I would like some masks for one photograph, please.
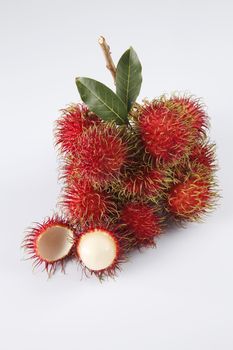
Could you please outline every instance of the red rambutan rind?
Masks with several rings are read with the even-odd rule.
[[[200,118],[195,119],[193,115],[190,113],[189,109],[178,103],[180,99],[168,99],[162,98],[159,100],[155,100],[151,103],[147,103],[142,110],[138,118],[138,126],[141,137],[149,153],[159,160],[163,161],[165,163],[174,163],[178,161],[191,152],[190,150],[204,127],[204,123],[205,119],[203,117],[203,123],[201,123]],[[192,101],[188,99],[190,105]]]
[[[151,200],[155,199],[156,200],[161,196],[168,186],[167,187],[166,172],[163,170],[152,168],[144,166],[146,167],[142,167],[137,170],[132,174],[128,174],[128,176],[122,180],[120,193],[129,198],[136,197],[141,199],[142,198],[146,199]]]
[[[208,170],[212,171],[216,170],[217,166],[216,164],[215,149],[215,144],[204,142],[205,143],[200,143],[196,144],[194,148],[192,149],[190,154],[189,157],[189,161],[191,165],[192,169],[194,169],[200,165],[207,168]]]
[[[87,106],[80,104],[75,104],[77,105],[72,105],[67,108],[62,110],[63,113],[60,119],[57,120],[55,133],[56,139],[56,145],[60,147],[60,150],[64,153],[70,153],[74,154],[76,150],[76,145],[79,138],[82,133],[86,130],[92,126],[100,123],[100,119],[98,117],[88,110]]]
[[[162,230],[161,227],[161,219],[154,212],[153,208],[147,204],[136,202],[128,202],[124,207],[121,212],[120,219],[123,224],[123,229],[125,237],[128,239],[128,248],[131,249],[136,247],[140,248],[141,247],[154,246],[154,238],[160,234]]]
[[[119,264],[123,262],[124,260],[119,241],[113,229],[108,226],[92,226],[84,230],[77,238],[75,245],[75,254],[78,260],[81,264],[84,272],[86,276],[95,274],[93,275],[97,276],[101,280],[107,277],[115,277],[117,272],[120,268]]]
[[[192,128],[196,129],[199,135],[204,134],[205,136],[205,132],[208,127],[208,117],[204,109],[202,104],[200,103],[200,99],[193,98],[189,96],[174,96],[167,100],[166,104],[171,105],[173,109],[174,108],[179,109],[180,113],[188,117],[189,117],[190,123],[192,124]]]
[[[104,221],[110,218],[114,215],[117,217],[118,213],[116,204],[110,194],[100,189],[96,189],[88,182],[84,180],[77,180],[70,184],[64,189],[64,193],[61,205],[64,210],[65,208],[74,222],[79,221],[83,224],[87,223]]]
[[[34,260],[34,269],[42,264],[50,277],[54,272],[59,264],[61,268],[63,272],[64,270],[65,263],[68,257],[72,254],[72,250],[75,239],[75,229],[71,226],[67,220],[56,215],[52,217],[45,219],[42,224],[38,223],[33,227],[29,229],[23,242],[22,246],[29,255],[29,258]]]
[[[217,197],[217,192],[215,188],[215,184],[213,179],[205,174],[200,173],[192,176],[185,181],[173,186],[168,197],[168,211],[175,216],[176,219],[183,221],[196,221],[201,219],[203,215],[212,210],[215,206],[216,201]]]
[[[116,126],[105,123],[100,125],[94,126],[85,131],[80,137],[76,149],[76,154],[77,160],[76,165],[76,169],[80,176],[94,183],[101,184],[108,182],[119,176],[122,167],[126,161],[128,148],[127,142],[122,135],[121,129],[116,127]]]

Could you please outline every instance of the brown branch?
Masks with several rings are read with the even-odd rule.
[[[110,72],[113,78],[115,84],[116,74],[116,68],[111,56],[110,48],[105,39],[103,36],[100,36],[99,41],[98,39],[99,44],[101,47],[105,57],[106,63],[106,67]]]

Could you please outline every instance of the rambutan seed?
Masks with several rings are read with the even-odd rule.
[[[81,235],[78,239],[76,247],[78,257],[83,265],[90,271],[98,274],[102,273],[107,274],[112,274],[116,266],[119,255],[119,245],[114,233],[105,229],[100,227],[91,228],[81,234]]]

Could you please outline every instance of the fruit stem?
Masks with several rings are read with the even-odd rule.
[[[115,84],[116,76],[116,68],[111,56],[111,53],[110,48],[105,39],[103,36],[100,36],[98,42],[103,52],[106,62],[106,67],[110,72],[113,78]]]

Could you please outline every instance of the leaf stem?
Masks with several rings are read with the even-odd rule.
[[[111,53],[110,48],[105,39],[103,36],[100,36],[99,40],[98,41],[101,48],[103,52],[106,62],[106,67],[110,72],[113,78],[115,84],[116,76],[116,68],[111,56]]]

